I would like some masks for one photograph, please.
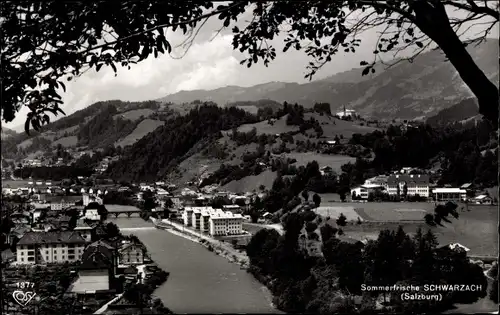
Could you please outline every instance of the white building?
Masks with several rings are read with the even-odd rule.
[[[241,214],[234,214],[228,211],[224,213],[217,212],[213,215],[211,215],[209,221],[210,229],[209,233],[213,236],[228,235],[237,235],[242,233],[242,226],[243,218]]]
[[[55,263],[74,262],[80,260],[86,243],[79,233],[70,231],[58,232],[48,231],[50,232],[26,232],[17,244],[16,260],[18,264],[40,264]]]
[[[336,113],[336,117],[337,116],[341,118],[348,117],[352,117],[356,115],[356,111],[352,109],[345,109],[344,107],[344,110]]]
[[[387,188],[387,186],[388,176],[384,175],[379,175],[365,180],[364,184],[367,185],[380,185],[385,187],[386,190]]]
[[[490,196],[483,194],[474,198],[474,202],[477,204],[482,204],[491,205],[493,200],[492,199]]]
[[[98,214],[98,209],[87,209],[85,212],[85,218],[92,221],[100,221],[101,218],[99,212]]]
[[[387,191],[389,195],[398,195],[403,196],[405,191],[408,196],[413,196],[418,195],[422,197],[428,198],[430,196],[429,185],[429,176],[421,174],[409,175],[402,175],[396,174],[388,177],[387,182]]]
[[[89,194],[84,194],[86,193],[82,194],[83,204],[83,206],[88,206],[89,203],[96,202],[101,205],[103,204],[103,199],[95,195]]]
[[[361,199],[368,199],[370,193],[374,193],[378,190],[379,191],[384,191],[385,187],[381,185],[375,184],[365,184],[351,190],[351,196],[353,199],[357,197]]]
[[[458,188],[435,188],[432,192],[436,202],[443,201],[462,201],[467,199],[466,192],[466,190]]]
[[[183,212],[182,215],[182,216],[184,223],[185,226],[192,226],[192,219],[193,209],[190,207],[186,207]]]
[[[46,202],[50,204],[50,209],[53,210],[61,210],[75,206],[77,202],[81,200],[81,197],[77,196],[47,196],[45,199]]]
[[[194,210],[193,208],[192,217],[191,215],[192,222],[191,224],[193,228],[197,230],[201,230],[201,224],[200,226],[201,220],[201,209],[195,208]]]
[[[224,235],[237,235],[242,233],[243,216],[240,214],[235,214],[230,211],[224,211],[220,209],[215,209],[211,207],[185,207],[183,214],[184,225],[191,226],[195,229],[204,232],[208,232],[211,236]]]

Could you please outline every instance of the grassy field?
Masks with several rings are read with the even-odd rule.
[[[58,136],[62,137],[65,133],[71,134],[77,131],[79,127],[79,125],[75,125],[75,126],[70,127],[63,129],[62,129],[57,132]]]
[[[444,221],[441,226],[430,227],[423,222],[364,222],[360,225],[354,224],[350,224],[343,228],[348,236],[359,240],[366,239],[376,239],[380,230],[387,229],[396,230],[400,224],[407,233],[415,233],[419,227],[426,231],[430,228],[436,235],[440,244],[445,245],[449,243],[457,242],[469,248],[470,250],[469,255],[473,255],[498,256],[498,209],[493,206],[469,206],[469,211],[459,211],[459,219],[449,218],[450,223]],[[361,211],[357,210],[358,214]]]
[[[78,140],[77,136],[67,136],[69,137],[64,137],[57,140],[51,143],[53,144],[50,144],[54,147],[55,147],[59,144],[61,144],[63,148],[75,147],[77,144]]]
[[[134,121],[138,119],[142,116],[147,117],[153,113],[154,111],[150,109],[134,109],[136,110],[132,110],[121,113],[113,116],[113,118],[122,117],[125,119],[131,120]]]
[[[264,185],[267,188],[271,188],[272,185],[276,177],[276,172],[272,172],[271,170],[266,170],[259,175],[253,176],[248,176],[236,181],[232,181],[222,187],[224,188],[222,189],[237,193],[247,192],[255,190],[258,191],[260,185]]]
[[[340,215],[342,213],[347,219],[347,221],[357,221],[359,217],[362,222],[364,218],[360,216],[354,207],[334,206],[321,206],[312,210],[314,211],[314,212],[324,217],[329,217],[333,219],[337,219]]]
[[[314,118],[319,122],[323,130],[323,134],[325,137],[332,138],[336,135],[340,136],[341,135],[345,138],[350,138],[353,134],[358,133],[363,134],[372,132],[378,129],[377,128],[365,126],[361,126],[361,125],[355,122],[346,121],[327,116],[326,115],[322,116],[316,113],[306,113],[304,116],[305,119]]]
[[[257,106],[253,105],[247,105],[243,106],[236,106],[237,108],[248,112],[255,115],[256,114],[257,114],[259,108]]]
[[[119,146],[123,147],[134,144],[137,141],[149,133],[153,131],[164,124],[164,122],[157,120],[145,119],[135,128],[133,132],[128,135],[124,138],[119,140],[115,143],[115,146]]]
[[[310,152],[301,153],[296,152],[286,153],[282,154],[282,155],[287,157],[296,159],[298,161],[294,164],[298,166],[303,165],[304,166],[313,161],[317,161],[320,167],[325,166],[329,166],[333,168],[336,172],[340,172],[341,166],[350,162],[355,162],[355,158],[349,157],[350,156],[336,155],[321,154]]]
[[[287,115],[278,120],[272,125],[265,121],[253,124],[246,124],[239,127],[238,130],[240,132],[249,132],[255,127],[258,135],[263,134],[270,134],[274,135],[275,134],[288,132],[300,130],[298,126],[292,126],[286,125],[286,121]],[[227,132],[231,132],[230,130]]]

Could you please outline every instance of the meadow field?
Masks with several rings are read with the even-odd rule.
[[[137,125],[133,132],[122,139],[118,140],[115,144],[115,146],[119,146],[123,147],[134,144],[137,141],[149,133],[153,131],[164,124],[162,121],[149,119],[145,119]]]
[[[352,223],[342,228],[347,236],[360,240],[367,239],[376,239],[380,231],[386,229],[395,230],[401,225],[405,232],[413,234],[421,227],[424,232],[429,229],[433,231],[441,245],[445,245],[451,243],[460,243],[470,249],[469,255],[488,256],[498,256],[498,209],[494,206],[489,206],[469,205],[469,211],[459,211],[459,218],[455,219],[451,217],[447,219],[451,222],[444,222],[439,226],[430,226],[423,222],[411,222],[408,220],[397,220],[396,217],[388,217],[387,211],[376,218],[384,216],[391,222],[377,221],[371,221],[367,220],[361,224]],[[357,210],[362,215],[362,211]],[[398,211],[393,210],[395,214]]]
[[[58,144],[62,144],[60,145],[65,148],[74,147],[76,146],[78,141],[78,137],[76,136],[67,136],[69,137],[65,137],[59,138],[59,139],[52,142],[51,146],[53,147],[57,147]]]
[[[280,155],[296,159],[297,161],[294,165],[301,166],[299,165],[304,165],[304,166],[313,161],[317,161],[320,167],[325,166],[329,166],[333,168],[337,172],[341,172],[341,166],[350,162],[355,163],[355,158],[348,156],[340,155],[336,155],[320,154],[312,152],[292,152],[290,153],[284,153]]]

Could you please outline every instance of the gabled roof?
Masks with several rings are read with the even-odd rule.
[[[483,194],[484,195],[480,195],[474,198],[475,199],[477,200],[492,199],[490,196]]]
[[[82,219],[78,219],[75,228],[75,230],[89,229],[93,229],[93,227],[92,227]]]
[[[64,202],[68,203],[72,203],[83,200],[81,196],[47,196],[46,195],[45,200],[51,203],[60,203]]]
[[[413,175],[390,175],[387,181],[388,185],[395,185],[401,182],[405,182],[408,184],[413,184],[422,185],[429,184],[429,176],[425,174],[417,174]]]
[[[121,246],[118,251],[121,252],[122,252],[128,249],[135,247],[137,247],[143,250],[146,249],[141,244],[131,243],[126,243]]]
[[[25,233],[21,239],[19,240],[18,245],[29,245],[52,244],[86,244],[85,240],[81,237],[79,233],[71,231],[66,231],[58,232],[50,231],[48,232],[29,232]]]
[[[113,264],[114,250],[115,248],[103,241],[99,240],[99,241],[89,244],[85,249],[81,259],[83,263],[83,268],[103,268],[108,267]]]

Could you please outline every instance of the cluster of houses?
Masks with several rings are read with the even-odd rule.
[[[70,229],[68,223],[72,219],[57,209],[50,209],[44,218],[34,215],[38,211],[16,211],[10,215],[15,226],[8,234],[6,239],[9,245],[13,246],[14,252],[9,249],[2,251],[2,259],[3,263],[19,266],[32,266],[80,262],[77,279],[72,285],[69,292],[79,295],[92,296],[113,293],[114,289],[115,277],[122,275],[131,282],[146,278],[153,272],[147,274],[142,266],[151,263],[146,251],[142,244],[129,240],[121,240],[117,238],[106,241],[102,240],[107,234],[98,214],[78,218],[75,228]],[[31,218],[26,216],[31,214]]]
[[[418,196],[422,198],[434,200],[436,202],[445,202],[449,201],[460,202],[466,201],[478,204],[492,204],[493,200],[487,193],[481,193],[473,197],[468,197],[475,194],[472,184],[468,183],[458,187],[438,187],[430,182],[430,176],[426,174],[414,174],[414,170],[410,168],[404,168],[396,174],[378,176],[367,179],[363,185],[351,189],[351,196],[353,199],[367,200],[371,194],[382,193],[392,196]]]
[[[228,205],[223,207],[223,209],[215,209],[211,207],[186,207],[183,212],[182,217],[185,226],[190,227],[201,232],[208,233],[212,236],[233,235],[238,235],[243,233],[242,223],[244,219],[242,214],[238,213],[240,209],[238,205]]]

